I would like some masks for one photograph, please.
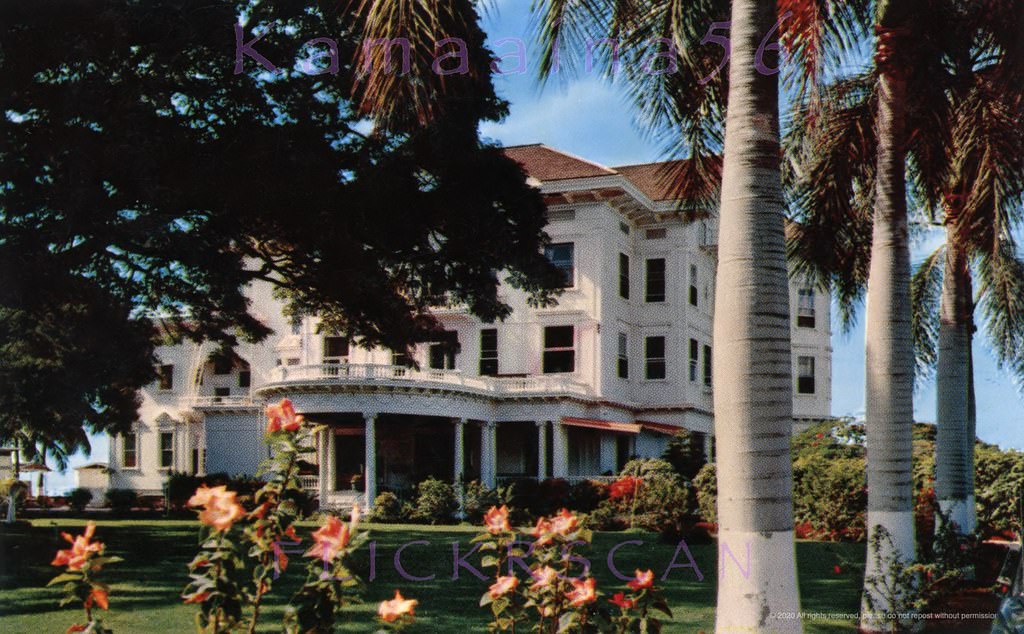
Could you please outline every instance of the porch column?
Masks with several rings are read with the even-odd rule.
[[[713,432],[709,432],[704,435],[704,453],[706,462],[710,463],[714,462],[714,437]]]
[[[553,457],[552,474],[554,478],[566,478],[569,474],[569,454],[568,431],[565,425],[560,421],[552,421],[553,434],[552,441]]]
[[[496,421],[485,421],[481,429],[481,477],[483,484],[489,488],[495,488],[496,484]]]
[[[326,445],[327,467],[328,479],[326,488],[329,494],[337,490],[337,471],[336,444],[333,429],[329,428],[326,431]]]
[[[453,476],[454,486],[459,506],[458,512],[460,517],[464,515],[464,485],[465,475],[464,470],[465,425],[467,421],[464,417],[453,421],[455,426],[454,431],[454,471]]]
[[[376,441],[375,426],[378,412],[367,412],[363,414],[365,429],[365,480],[364,485],[366,510],[372,509],[376,496],[377,483],[376,468]]]
[[[538,481],[546,480],[548,471],[547,456],[547,433],[548,426],[547,421],[537,421],[535,424],[537,428],[538,436],[538,468],[537,477]]]
[[[325,427],[318,433],[318,484],[319,506],[320,510],[326,510],[328,502],[328,481],[329,475],[327,453],[328,441],[330,437],[330,429]]]

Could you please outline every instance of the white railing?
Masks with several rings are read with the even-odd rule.
[[[312,382],[339,383],[406,382],[457,388],[498,396],[532,394],[566,394],[586,396],[593,393],[589,386],[576,382],[572,376],[558,375],[519,377],[486,377],[466,376],[456,370],[415,369],[403,366],[360,364],[323,364],[300,366],[279,366],[271,372],[270,383],[293,383]]]
[[[300,475],[299,478],[301,485],[306,492],[310,494],[317,494],[319,490],[319,475]]]
[[[254,406],[254,402],[251,396],[246,395],[242,396],[203,396],[189,397],[187,400],[189,405],[196,408],[246,408]]]

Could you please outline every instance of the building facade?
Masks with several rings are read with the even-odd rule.
[[[216,358],[210,345],[185,344],[160,348],[160,379],[143,392],[143,407],[134,432],[111,438],[111,485],[155,494],[169,471],[253,473],[268,451],[263,442],[264,405],[288,397],[307,420],[327,426],[316,440],[316,457],[302,478],[326,507],[343,507],[384,490],[406,491],[428,476],[458,481],[480,480],[491,487],[509,478],[565,478],[569,481],[614,475],[631,456],[660,456],[678,428],[697,432],[710,456],[713,445],[712,327],[716,257],[716,209],[681,208],[670,184],[678,162],[608,168],[541,145],[507,148],[544,195],[549,213],[547,256],[565,272],[566,287],[556,306],[532,309],[521,292],[503,287],[499,294],[514,310],[506,321],[487,325],[459,308],[436,311],[446,335],[418,347],[412,360],[383,349],[367,350],[352,346],[344,337],[321,331],[314,317],[290,324],[267,286],[250,288],[255,313],[277,333],[263,344],[239,346],[233,358]],[[830,417],[831,371],[830,301],[827,294],[798,280],[791,281],[794,426]]]

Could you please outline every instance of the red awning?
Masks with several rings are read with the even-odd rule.
[[[586,419],[570,417],[562,417],[561,422],[565,425],[622,433],[630,433],[635,434],[639,433],[641,429],[640,425],[631,423],[607,421],[592,419]]]
[[[647,421],[638,421],[639,426],[646,430],[671,435],[673,435],[685,428],[664,423],[660,423]]]

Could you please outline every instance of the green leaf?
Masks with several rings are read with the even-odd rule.
[[[70,581],[80,581],[82,577],[81,573],[72,573],[66,572],[55,577],[48,582],[46,587]]]

